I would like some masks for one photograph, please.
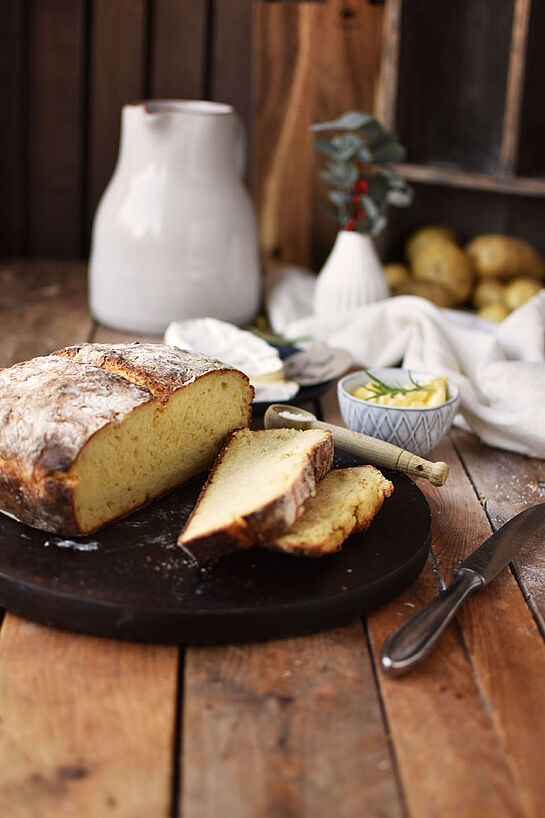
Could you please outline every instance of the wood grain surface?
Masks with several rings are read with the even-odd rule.
[[[61,632],[5,614],[0,633],[0,814],[15,818],[55,818],[66,813],[88,818],[119,815],[125,818],[216,818],[321,818],[368,818],[540,818],[545,795],[540,749],[545,737],[545,582],[544,534],[538,534],[490,586],[467,601],[431,656],[418,668],[401,679],[384,677],[379,670],[380,651],[387,634],[449,581],[455,565],[496,528],[520,510],[545,499],[545,463],[482,445],[475,436],[455,429],[429,456],[449,463],[450,478],[440,490],[418,480],[430,503],[433,525],[433,553],[421,576],[404,594],[363,621],[311,636],[257,644],[187,649],[184,660],[177,648],[131,644]],[[84,269],[80,266],[36,264],[0,267],[0,365],[82,340],[134,340],[136,336],[94,325],[86,309]],[[332,423],[342,422],[333,389],[322,400],[323,416]]]
[[[418,193],[414,210],[420,223],[448,219],[459,187],[473,200],[473,191],[491,191],[482,224],[467,222],[469,228],[493,233],[506,229],[541,246],[541,204],[544,198],[543,123],[543,4],[526,0],[492,0],[448,2],[345,0],[229,0],[13,0],[4,3],[0,36],[0,75],[5,113],[0,134],[0,171],[3,195],[0,205],[0,256],[87,258],[93,214],[114,167],[118,149],[121,106],[148,97],[210,98],[234,104],[247,128],[250,156],[246,179],[254,184],[262,229],[264,262],[304,263],[318,269],[331,247],[336,227],[319,205],[322,194],[307,125],[353,107],[373,110],[399,131],[410,152],[404,172],[422,184],[442,185],[439,207]],[[498,215],[493,198],[502,193],[505,215]],[[527,195],[540,201],[524,207],[517,199]],[[393,223],[393,243],[404,238]],[[457,217],[463,218],[465,207],[456,204]]]
[[[150,97],[167,98],[181,99],[202,97],[206,73],[208,20],[206,0],[156,0],[152,20],[150,55]]]
[[[265,265],[278,261],[290,263],[320,266],[331,247],[337,226],[321,209],[317,200],[325,194],[317,179],[319,161],[308,126],[315,122],[334,118],[347,109],[356,108],[374,111],[381,43],[382,7],[366,3],[356,3],[349,6],[339,0],[324,3],[257,3],[254,13],[253,50],[255,115],[254,120],[254,190],[259,216],[261,241]]]
[[[171,815],[174,742],[176,729],[178,649],[132,644],[73,635],[26,622],[9,613],[4,616],[0,638],[0,815],[12,818],[57,818],[68,813],[83,818],[102,818],[109,815],[125,818],[166,818]],[[93,325],[87,309],[85,269],[80,265],[28,264],[0,268],[0,366],[92,338]]]
[[[531,0],[515,0],[514,7],[507,79],[502,138],[500,154],[500,169],[503,173],[513,174],[516,168],[519,144],[520,124],[526,68],[526,60],[531,4]]]
[[[517,782],[517,789],[526,815],[538,816],[543,802],[543,778],[540,772],[542,766],[532,749],[545,730],[543,719],[543,693],[537,681],[545,676],[545,647],[513,574],[506,568],[488,589],[476,595],[463,606],[458,617],[462,637],[481,695],[484,699],[500,744],[506,749],[506,761]],[[451,579],[454,566],[476,548],[490,533],[490,525],[478,497],[473,492],[461,462],[454,457],[446,440],[436,451],[436,456],[452,464],[450,478],[440,492],[422,484],[422,490],[434,501],[434,550],[441,575],[447,584]],[[524,675],[524,696],[517,694]],[[477,775],[475,781],[482,789],[482,777]],[[472,773],[479,771],[479,764],[473,764]],[[509,805],[504,792],[504,809]],[[483,814],[504,814],[492,811]],[[489,745],[482,736],[481,743]],[[429,661],[437,661],[437,654]]]
[[[28,70],[29,74],[28,137],[40,134],[27,158],[28,184],[28,251],[31,256],[46,258],[64,257],[71,259],[78,258],[81,252],[81,194],[83,131],[83,66],[84,0],[31,0],[29,16],[29,41]]]
[[[312,118],[312,76],[313,70],[312,19],[315,9],[308,4],[272,4],[262,3],[256,7],[253,40],[255,75],[254,94],[258,104],[254,126],[254,166],[255,194],[259,220],[261,245],[265,261],[276,260],[307,264],[310,259],[310,195],[313,169],[312,146],[308,131]]]
[[[175,724],[177,667],[177,648],[146,646],[82,636],[78,637],[7,615],[3,624],[0,639],[0,814],[14,818],[31,818],[71,814],[88,818],[102,818],[109,815],[125,818],[168,817],[170,805],[170,775]]]
[[[2,77],[3,109],[8,115],[3,116],[0,131],[0,172],[2,180],[2,195],[5,205],[0,212],[0,246],[4,257],[13,257],[24,254],[26,234],[25,214],[26,162],[26,108],[21,90],[25,84],[27,55],[24,42],[25,14],[24,0],[13,0],[2,5],[2,24],[0,28],[0,77]]]
[[[186,658],[182,813],[185,818],[211,818],[220,814],[245,818],[257,816],[305,816],[350,818],[357,815],[395,817],[403,815],[401,803],[362,625],[358,623],[321,634],[256,645],[188,650]]]
[[[243,123],[248,154],[251,153],[253,120],[252,79],[252,11],[255,0],[230,0],[229,4],[219,2],[213,3],[213,17],[209,20],[210,32],[210,47],[207,56],[206,82],[203,90],[204,97],[233,105]],[[248,156],[246,171],[250,171],[251,161]]]
[[[92,324],[87,308],[85,266],[66,263],[37,263],[3,265],[0,269],[0,367],[8,366],[16,362],[50,352],[62,346],[88,340],[92,329]]]
[[[106,0],[93,0],[90,23],[91,33],[89,53],[90,75],[89,88],[88,157],[85,196],[85,222],[88,239],[95,209],[113,171],[118,151],[122,105],[140,100],[145,93],[146,69],[145,44],[147,18],[145,0],[116,0],[115,4]],[[103,93],[106,86],[109,93]]]
[[[542,176],[545,171],[545,158],[540,151],[536,150],[545,122],[545,112],[539,102],[545,91],[545,51],[540,40],[545,24],[545,7],[543,3],[532,2],[530,10],[530,17],[528,29],[528,41],[526,55],[526,68],[524,80],[524,93],[522,104],[517,162],[517,172],[526,175]]]
[[[408,814],[415,817],[448,815],[479,816],[520,816],[525,815],[506,751],[496,730],[465,651],[455,627],[450,627],[426,663],[405,677],[397,679],[379,677],[387,721],[396,755],[403,790],[406,795]],[[369,632],[376,662],[386,637],[413,612],[431,600],[441,590],[431,561],[411,589],[369,619]],[[441,547],[437,534],[434,538],[434,547]]]

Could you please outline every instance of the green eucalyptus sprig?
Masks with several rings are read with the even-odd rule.
[[[363,370],[370,379],[371,383],[365,385],[365,388],[373,394],[363,400],[369,401],[383,396],[400,394],[403,395],[418,391],[434,391],[433,387],[420,384],[414,379],[411,372],[409,370],[409,379],[413,386],[411,387],[404,387],[396,385],[389,385],[370,373],[365,367]]]
[[[404,160],[405,152],[394,133],[388,131],[373,115],[359,111],[348,111],[334,120],[313,124],[309,130],[316,132],[333,132],[332,137],[315,136],[315,147],[328,158],[325,168],[321,170],[320,176],[332,189],[328,191],[329,202],[325,206],[329,213],[347,230],[352,230],[377,236],[386,225],[385,209],[388,204],[400,207],[408,206],[412,201],[412,190],[404,179],[391,164]]]
[[[261,321],[256,321],[256,323],[252,325],[246,325],[243,329],[250,332],[270,344],[279,346],[296,347],[301,343],[310,340],[309,336],[305,336],[294,338],[288,338],[281,334],[273,332],[267,325],[263,325]]]

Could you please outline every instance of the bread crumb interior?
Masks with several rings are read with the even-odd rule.
[[[317,486],[315,496],[306,502],[304,511],[286,533],[276,538],[274,542],[274,547],[293,553],[301,552],[312,556],[313,551],[320,555],[338,550],[346,538],[353,531],[367,528],[382,504],[383,499],[391,494],[392,486],[378,470],[371,466],[361,466],[331,471]]]
[[[314,430],[302,431],[291,429],[275,429],[263,433],[244,430],[236,433],[236,445],[227,446],[218,469],[201,498],[196,512],[189,522],[181,537],[182,542],[224,527],[230,523],[253,512],[256,508],[273,501],[288,490],[300,474],[299,466],[303,466],[308,457],[309,444],[323,440],[323,432]]]
[[[82,450],[66,477],[75,480],[74,501],[75,515],[83,532],[87,533],[149,501],[206,468],[212,463],[229,432],[247,425],[248,388],[238,377],[232,377],[226,372],[198,378],[189,388],[183,388],[174,393],[167,403],[152,401],[137,408],[118,424],[109,424],[94,435]]]

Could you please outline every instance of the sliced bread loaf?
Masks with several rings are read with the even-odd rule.
[[[266,541],[279,535],[291,526],[301,513],[305,503],[315,492],[316,484],[331,468],[334,448],[331,433],[318,430],[271,429],[254,431],[243,429],[233,433],[220,453],[184,529],[178,539],[178,545],[188,547],[200,562]]]
[[[349,535],[356,531],[362,531],[367,528],[381,507],[384,499],[390,496],[394,487],[377,469],[371,466],[361,466],[331,471],[317,487],[315,496],[307,501],[304,511],[287,532],[267,542],[267,547],[295,555],[313,557],[318,557],[338,551]]]
[[[98,345],[84,344],[16,365],[0,372],[0,509],[37,528],[64,535],[86,535],[160,495],[211,465],[229,432],[249,424],[253,391],[246,375],[214,359],[162,345],[142,344]]]

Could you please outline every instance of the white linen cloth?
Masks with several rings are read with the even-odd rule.
[[[367,367],[401,365],[406,368],[423,369],[446,375],[461,388],[460,412],[469,428],[489,445],[545,459],[545,289],[499,324],[485,321],[472,314],[438,308],[426,300],[415,296],[392,297],[343,314],[335,314],[326,318],[312,315],[313,275],[301,268],[279,268],[268,275],[266,283],[266,305],[273,330],[289,338],[307,338],[318,339],[349,351],[355,364]]]

